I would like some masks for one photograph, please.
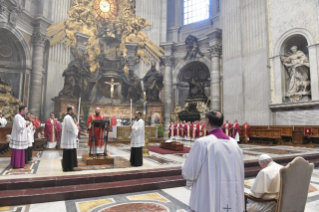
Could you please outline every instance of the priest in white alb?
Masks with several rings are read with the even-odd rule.
[[[79,129],[76,125],[72,117],[74,113],[74,108],[72,107],[68,107],[67,110],[67,114],[64,118],[63,123],[61,141],[61,148],[63,148],[63,154],[62,165],[63,171],[71,171],[75,170],[73,168],[78,166],[77,161],[77,154],[76,150],[77,146],[77,138],[79,130]]]
[[[250,196],[251,195],[257,198],[266,199],[264,200],[270,199],[274,199],[278,198],[280,187],[280,170],[282,166],[273,161],[271,157],[266,154],[262,154],[258,159],[259,165],[263,168],[258,174],[251,188]],[[247,206],[247,212],[275,212],[276,208],[276,202],[257,202],[251,201]]]
[[[206,114],[205,125],[209,135],[196,140],[185,162],[182,167],[182,174],[187,181],[187,186],[192,187],[189,206],[192,212],[220,212],[227,211],[242,212],[245,210],[244,199],[244,167],[243,154],[236,141],[228,136],[226,136],[220,128],[222,126],[224,117],[221,112],[215,111],[210,111]]]
[[[11,162],[10,164],[12,168],[24,168],[25,166],[25,151],[28,147],[27,131],[27,127],[31,124],[25,120],[23,116],[28,112],[27,107],[23,106],[19,106],[19,113],[15,115],[13,122],[11,137],[9,145],[12,150],[11,157]]]
[[[133,126],[130,127],[131,131],[131,155],[130,160],[131,166],[135,166],[135,167],[144,165],[143,164],[143,150],[142,150],[145,144],[144,126],[144,122],[142,118],[142,114],[139,110],[135,113],[135,117],[136,119],[133,125]]]

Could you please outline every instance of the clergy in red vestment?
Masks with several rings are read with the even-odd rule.
[[[223,124],[222,129],[224,133],[228,136],[231,136],[232,128],[232,124],[230,123],[229,122],[227,119],[225,124]]]
[[[98,106],[95,110],[95,114],[89,116],[87,123],[87,129],[89,132],[89,134],[88,145],[91,146],[91,140],[93,131],[92,129],[94,128],[94,134],[95,142],[94,148],[91,149],[90,155],[93,154],[103,154],[104,152],[104,130],[100,128],[95,128],[93,127],[92,122],[96,120],[106,120],[100,113],[100,109]]]
[[[184,127],[186,123],[186,121],[182,122],[181,123],[180,134],[182,139],[184,139],[185,135],[184,131]]]
[[[44,129],[44,135],[47,140],[47,147],[48,149],[52,149],[57,147],[57,142],[59,138],[59,133],[61,129],[58,128],[57,122],[53,113],[50,113],[50,118],[46,121]]]
[[[38,119],[36,115],[32,123],[34,127],[35,126],[37,128],[41,126],[41,121],[39,120]]]
[[[205,127],[205,124],[202,120],[201,125],[200,133],[201,132],[200,138],[201,137],[207,136],[207,131]]]
[[[177,122],[176,125],[175,131],[176,139],[181,139],[181,129],[182,125],[181,122]]]
[[[60,122],[59,123],[58,118],[55,118],[56,123],[57,137],[57,146],[59,146],[61,142],[61,136],[62,130]]]
[[[112,117],[111,120],[111,124],[112,128],[113,126],[117,126],[117,118],[116,117]]]
[[[240,126],[237,121],[235,118],[234,123],[232,127],[232,135],[234,139],[238,142],[240,141]]]
[[[191,122],[186,122],[188,123],[184,124],[184,131],[185,139],[187,140],[191,140]]]
[[[198,139],[198,134],[197,121],[195,121],[192,125],[191,129],[192,127],[192,140],[195,141],[196,139],[197,137]]]
[[[175,138],[175,126],[173,122],[172,121],[169,127],[169,138],[171,138],[171,139]]]
[[[243,126],[242,126],[244,130],[245,142],[248,142],[250,137],[250,126],[247,122],[247,120]]]

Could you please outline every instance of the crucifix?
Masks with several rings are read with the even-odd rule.
[[[229,212],[229,210],[233,209],[231,207],[230,209],[227,203],[227,208],[222,208],[228,211],[227,212]]]
[[[103,83],[107,84],[111,86],[110,92],[111,90],[111,101],[113,104],[114,90],[114,86],[116,85],[120,85],[120,83],[116,82],[114,82],[114,77],[113,79],[112,77],[111,82],[105,82]]]

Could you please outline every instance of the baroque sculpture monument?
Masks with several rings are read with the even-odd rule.
[[[300,51],[297,46],[292,46],[290,50],[291,50],[292,54],[289,56],[283,56],[282,55],[281,60],[286,69],[289,76],[289,79],[287,83],[289,85],[286,93],[286,97],[290,99],[290,101],[295,102],[301,100],[302,97],[308,97],[311,95],[310,78],[310,65],[308,57],[306,56],[304,52]]]
[[[64,86],[58,97],[54,98],[55,104],[55,112],[61,114],[65,105],[71,102],[77,106],[80,98],[83,104],[89,105],[91,109],[98,106],[109,115],[118,115],[127,118],[131,117],[127,112],[129,109],[128,103],[131,101],[136,104],[136,108],[143,108],[144,92],[146,100],[162,110],[162,103],[160,99],[160,93],[163,88],[163,76],[160,72],[156,70],[156,62],[160,63],[163,56],[164,50],[148,39],[146,34],[142,30],[150,25],[147,19],[135,15],[135,1],[131,0],[99,0],[95,1],[83,0],[73,0],[72,7],[68,10],[69,20],[49,26],[47,35],[50,39],[50,45],[53,46],[59,43],[63,43],[65,47],[71,46],[71,53],[75,59],[69,65],[63,74],[64,80]],[[145,76],[140,78],[135,74],[134,65],[141,61],[147,65],[151,65],[151,69]],[[128,45],[135,47],[130,49]]]

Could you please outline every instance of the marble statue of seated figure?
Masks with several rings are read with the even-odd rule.
[[[259,158],[258,162],[262,169],[258,174],[251,188],[250,196],[251,195],[257,198],[266,199],[264,200],[270,199],[277,198],[279,193],[280,187],[280,170],[282,166],[273,161],[271,157],[266,154],[262,154]],[[247,212],[275,212],[276,208],[276,202],[257,202],[251,201],[247,206]]]

